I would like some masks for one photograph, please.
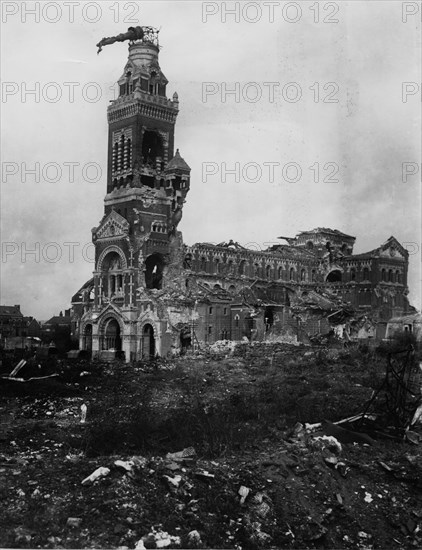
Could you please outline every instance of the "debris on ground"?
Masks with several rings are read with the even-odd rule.
[[[180,536],[168,535],[170,534],[160,529],[156,530],[153,526],[150,533],[141,538],[137,543],[134,550],[144,550],[156,548],[161,548],[176,547],[180,546],[181,542]]]
[[[196,455],[196,450],[192,447],[188,447],[190,448],[186,448],[181,451],[172,453],[167,453],[166,458],[169,460],[176,462],[190,461],[195,459]]]
[[[106,477],[110,472],[110,469],[105,467],[99,467],[91,474],[82,481],[82,485],[84,485],[95,482],[97,480],[102,477]]]
[[[82,424],[86,422],[87,409],[87,405],[86,404],[82,404],[80,408],[81,408],[81,419],[80,421]]]
[[[361,549],[396,547],[406,549],[422,547],[422,491],[421,424],[411,422],[419,406],[416,397],[395,399],[395,403],[405,403],[405,414],[392,414],[385,384],[386,357],[369,362],[357,352],[339,351],[335,361],[305,347],[278,343],[261,345],[240,344],[229,357],[187,356],[158,371],[146,366],[79,365],[75,374],[65,374],[69,382],[44,387],[41,395],[29,384],[0,397],[0,513],[1,517],[0,542],[3,547],[66,548],[115,548],[143,550],[149,548],[233,548],[251,550],[308,548]],[[407,353],[395,357],[395,369],[406,381],[410,366],[400,370]],[[90,411],[88,421],[81,423],[82,404]],[[78,376],[82,371],[92,372],[89,376]]]

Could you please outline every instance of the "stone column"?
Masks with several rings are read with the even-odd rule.
[[[131,272],[129,276],[129,306],[132,307],[133,305],[133,285],[134,287],[133,278],[133,273]]]
[[[98,324],[94,323],[93,322],[92,333],[92,356],[93,358],[97,356],[98,356],[100,349],[100,343],[99,328]]]

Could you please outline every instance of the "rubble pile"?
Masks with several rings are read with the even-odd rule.
[[[184,358],[171,369],[144,372],[137,367],[125,367],[73,397],[0,397],[0,420],[9,424],[3,435],[0,459],[0,544],[5,547],[42,548],[109,547],[131,550],[149,548],[233,548],[247,550],[278,548],[391,548],[419,548],[422,543],[422,496],[421,424],[413,423],[405,438],[397,426],[390,426],[378,409],[384,399],[370,399],[385,377],[385,357],[378,367],[382,376],[375,378],[368,365],[330,360],[320,362],[318,353],[306,346],[297,347],[276,343],[237,348],[232,356],[214,361],[203,357]],[[153,434],[159,444],[142,453],[128,444],[101,455],[88,456],[85,436],[100,427],[99,413],[118,419],[117,428],[120,434],[132,406],[148,396],[152,399],[152,410],[171,417],[174,409],[187,399],[190,410],[194,404],[197,416],[184,415],[177,428],[179,432],[210,430],[206,437],[214,438],[214,454],[199,442],[177,447],[164,431]],[[285,423],[280,421],[282,415],[271,401],[279,394],[295,410]],[[340,382],[354,401],[355,416],[339,415],[349,410],[333,381]],[[223,425],[212,424],[227,404],[244,415],[242,423],[233,422],[240,417],[225,415]],[[223,427],[230,438],[220,448],[216,443]],[[314,400],[317,395],[319,406],[304,407],[305,399]],[[336,415],[329,414],[329,402],[337,399]],[[268,422],[267,410],[278,414],[273,422]],[[416,375],[411,378],[414,394],[418,388]],[[246,434],[240,439],[237,429]]]
[[[89,543],[96,546],[110,545],[141,550],[145,548],[312,548],[316,543],[328,548],[387,548],[393,530],[399,548],[419,547],[422,542],[420,503],[422,465],[419,448],[407,446],[398,451],[396,446],[387,444],[383,450],[364,443],[355,444],[324,434],[324,426],[306,426],[298,423],[290,435],[276,443],[267,441],[258,448],[254,446],[240,458],[233,455],[213,460],[199,458],[192,448],[153,457],[138,456],[89,460],[82,456],[65,456],[55,470],[56,479],[45,480],[41,473],[52,466],[46,450],[35,456],[27,453],[18,461],[5,453],[0,456],[0,476],[7,481],[3,486],[4,506],[10,507],[5,517],[10,519],[12,511],[17,515],[3,536],[2,544],[23,546],[64,547]],[[54,506],[55,522],[42,533],[30,525],[30,513],[34,514],[34,504],[44,511]]]
[[[229,340],[221,340],[217,341],[213,344],[209,346],[209,351],[215,354],[221,354],[225,355],[232,354],[233,352],[236,348],[238,344],[239,343]]]

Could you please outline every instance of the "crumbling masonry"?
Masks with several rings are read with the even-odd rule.
[[[320,228],[302,232],[281,244],[260,252],[244,248],[233,241],[216,245],[199,243],[189,247],[183,244],[181,233],[177,229],[190,185],[190,168],[174,147],[174,133],[179,104],[176,92],[170,101],[166,96],[167,80],[159,66],[157,33],[150,30],[141,39],[130,42],[128,60],[119,81],[120,96],[108,106],[108,174],[104,217],[91,233],[96,252],[94,276],[72,297],[73,336],[79,340],[80,349],[90,350],[94,356],[109,357],[121,353],[127,361],[176,353],[192,345],[201,345],[223,339],[238,340],[288,339],[303,341],[332,329],[348,337],[362,333],[380,337],[388,319],[408,312],[407,289],[408,253],[393,236],[382,245],[366,254],[352,255],[355,238],[335,230]]]

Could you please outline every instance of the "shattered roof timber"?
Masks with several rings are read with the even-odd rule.
[[[351,239],[355,239],[355,237],[344,233],[336,229],[335,229],[319,227],[311,230],[304,231],[300,231],[297,235],[316,234],[321,233],[330,234],[341,237],[346,237]]]
[[[277,244],[272,246],[265,250],[258,250],[246,248],[239,245],[234,247],[226,246],[226,243],[215,244],[206,242],[199,242],[201,243],[196,243],[189,247],[192,250],[196,248],[201,247],[224,252],[230,251],[231,252],[236,252],[241,256],[243,252],[249,254],[255,254],[262,257],[263,255],[273,259],[275,253],[279,255],[283,254],[290,257],[315,259],[315,254],[312,250],[286,245]]]

